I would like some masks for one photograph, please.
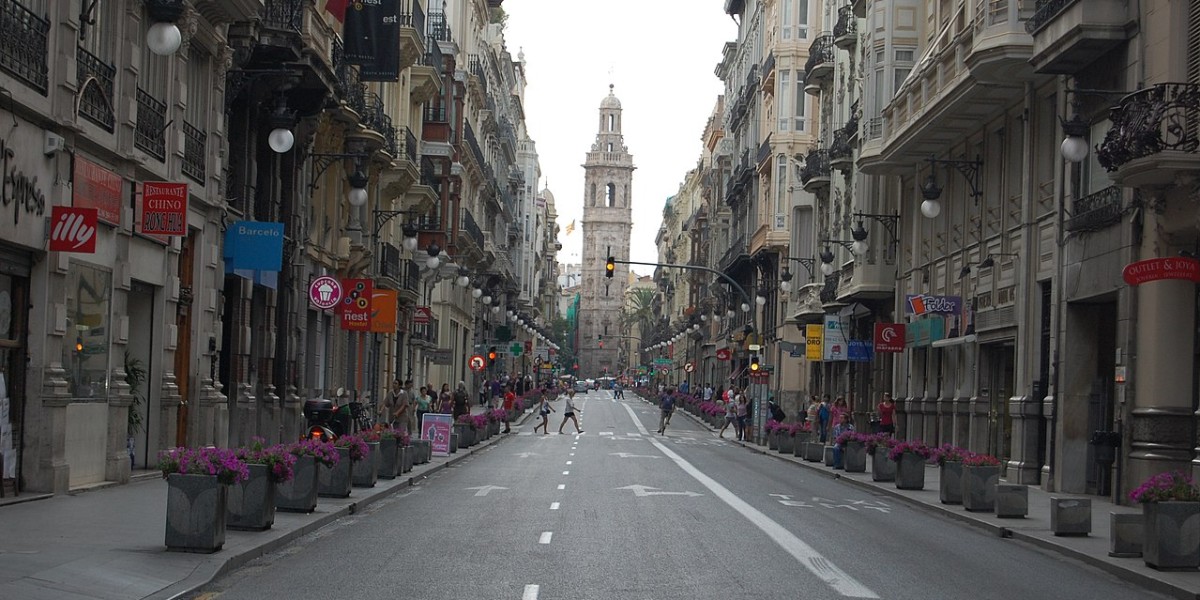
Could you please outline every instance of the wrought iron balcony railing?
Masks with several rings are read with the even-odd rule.
[[[418,142],[413,132],[406,126],[403,131],[404,139],[404,152],[409,161],[415,164],[418,159]]]
[[[306,0],[267,0],[262,13],[261,22],[265,27],[290,31],[301,34],[303,25],[303,16]]]
[[[1070,232],[1084,232],[1101,230],[1121,221],[1123,215],[1122,198],[1122,187],[1116,186],[1111,186],[1083,197],[1074,202],[1071,216],[1065,224],[1065,229]]]
[[[0,0],[0,69],[28,85],[43,95],[48,93],[48,34],[50,25],[49,20],[38,16],[15,0]]]
[[[380,276],[394,279],[398,281],[403,279],[405,272],[402,266],[401,252],[399,248],[393,244],[386,242],[380,243],[379,252],[378,271]]]
[[[771,156],[771,152],[770,133],[764,141],[760,145],[757,152],[756,163],[760,165],[764,163]]]
[[[1112,126],[1097,150],[1097,160],[1111,173],[1130,161],[1167,151],[1194,153],[1200,148],[1200,83],[1162,83],[1126,96],[1110,113]]]
[[[809,151],[805,158],[805,165],[800,170],[800,177],[803,184],[807,184],[812,179],[818,177],[828,177],[830,174],[830,169],[829,150],[818,148]]]
[[[837,292],[839,285],[841,272],[836,270],[831,274],[824,277],[824,284],[819,293],[819,300],[823,303],[830,303],[836,301],[837,297]]]
[[[182,127],[184,138],[184,155],[181,169],[184,175],[189,177],[199,183],[204,184],[206,175],[206,159],[207,133],[185,121]]]
[[[445,106],[425,106],[423,118],[425,123],[447,123],[447,116]]]
[[[828,151],[828,156],[831,163],[844,163],[852,158],[852,147],[850,141],[850,136],[845,127],[835,130],[833,138]]]
[[[847,5],[838,9],[838,18],[833,30],[833,35],[835,39],[847,36],[857,36],[857,18],[854,14],[853,9],[853,5]]]
[[[834,59],[834,46],[832,34],[825,33],[818,36],[812,43],[809,50],[809,57],[805,63],[806,83],[813,77],[813,73],[821,66],[831,66]]]
[[[437,215],[422,215],[413,215],[409,217],[408,225],[415,228],[420,232],[443,232],[443,221],[441,217]]]
[[[431,11],[428,15],[428,35],[431,40],[449,42],[453,41],[452,32],[444,12],[438,11]]]
[[[158,100],[140,87],[136,91],[137,113],[134,141],[136,147],[161,160],[165,160],[166,103]]]
[[[425,39],[425,34],[427,27],[425,14],[419,2],[411,2],[410,6],[411,12],[401,12],[398,16],[400,25],[415,29],[423,46]]]
[[[473,158],[482,169],[486,163],[481,148],[474,133],[472,126],[469,121],[465,124],[464,135],[469,149]]]
[[[114,111],[112,102],[114,91],[115,66],[106,63],[82,47],[77,47],[77,84],[80,90],[79,107],[80,115],[109,132],[114,130]]]
[[[482,232],[475,221],[470,211],[462,210],[463,217],[461,221],[462,231],[467,237],[471,239],[481,251],[484,246],[484,237]]]
[[[1051,21],[1067,8],[1079,0],[1037,0],[1034,7],[1034,14],[1026,21],[1025,26],[1026,32],[1034,36]]]
[[[443,72],[445,59],[441,51],[439,44],[431,40],[427,45],[427,51],[424,58],[424,64],[434,69],[439,73]]]
[[[365,85],[360,82],[358,70],[344,60],[344,47],[340,40],[335,39],[332,50],[332,57],[336,76],[335,91],[342,100],[346,102],[348,107],[361,115],[366,108]]]

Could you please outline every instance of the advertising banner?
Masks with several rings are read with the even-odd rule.
[[[370,330],[371,310],[371,300],[373,293],[373,281],[369,279],[345,279],[341,281],[344,294],[341,305],[341,328],[345,330],[366,332]]]
[[[51,217],[51,228],[48,251],[87,253],[95,253],[98,221],[98,210],[94,208],[83,208],[75,207],[53,206]]]
[[[960,314],[962,309],[962,299],[958,296],[937,296],[921,294],[917,295],[906,295],[905,312],[918,316],[934,313],[947,314]]]
[[[824,345],[823,360],[828,361],[842,361],[848,359],[848,345],[844,333],[840,319],[838,315],[825,315],[824,320]]]
[[[873,357],[873,349],[871,344],[864,340],[850,340],[848,344],[848,360],[852,362],[870,362]]]
[[[344,56],[347,63],[361,65],[360,81],[399,81],[399,0],[353,0],[347,5],[343,29],[344,47]]]
[[[185,236],[187,231],[188,184],[169,182],[143,182],[142,187],[142,198],[139,233],[147,235]]]
[[[450,442],[453,425],[452,415],[427,413],[422,416],[420,438],[431,442],[433,456],[448,456],[450,452]]]
[[[370,304],[371,315],[370,324],[370,332],[375,333],[395,333],[397,329],[398,292],[393,290],[374,290],[371,295]]]
[[[1135,286],[1148,282],[1171,279],[1188,281],[1194,283],[1200,283],[1200,260],[1188,257],[1168,257],[1166,258],[1153,258],[1131,263],[1124,268],[1122,273],[1123,279],[1128,285]]]
[[[805,334],[806,339],[805,346],[805,358],[810,361],[821,361],[823,356],[824,340],[824,330],[822,325],[810,324],[806,325]]]
[[[281,271],[284,236],[284,224],[275,222],[243,221],[236,221],[226,231],[224,254],[228,269],[241,270],[268,271],[276,272]]]
[[[877,352],[902,352],[905,347],[906,331],[905,325],[901,323],[875,323],[874,330],[874,350]]]
[[[77,208],[92,208],[96,210],[98,220],[114,226],[120,226],[123,185],[123,179],[114,172],[88,160],[77,153],[74,158],[72,189],[72,205]]]

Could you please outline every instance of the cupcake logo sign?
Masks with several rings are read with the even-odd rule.
[[[337,279],[327,276],[322,276],[314,279],[309,287],[310,302],[314,307],[323,310],[329,309],[335,307],[342,299],[343,292],[341,284]]]

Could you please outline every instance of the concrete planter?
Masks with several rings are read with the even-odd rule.
[[[941,504],[962,504],[963,500],[962,484],[963,464],[959,461],[946,461],[938,467],[940,472],[939,489],[939,496]]]
[[[897,464],[895,483],[896,488],[910,490],[924,490],[926,459],[918,454],[911,452],[904,452],[896,462]]]
[[[833,467],[835,463],[834,446],[822,445],[822,454],[824,465],[828,467]]]
[[[1091,500],[1086,498],[1082,499],[1066,498],[1050,498],[1050,516],[1051,530],[1055,536],[1087,536],[1091,531],[1092,521]]]
[[[489,424],[489,429],[490,435],[498,435],[500,432],[500,427],[501,423],[498,421],[490,421]]]
[[[400,449],[401,455],[400,454],[401,470],[403,473],[407,473],[411,471],[413,467],[413,460],[415,452],[414,448],[411,446],[407,446]]]
[[[216,476],[171,473],[167,478],[168,493],[166,517],[165,542],[168,550],[199,553],[212,553],[221,549],[225,540],[228,486],[221,484]]]
[[[796,434],[793,438],[793,456],[796,457],[803,458],[805,454],[805,448],[809,439],[809,433],[801,431]]]
[[[416,448],[416,453],[413,460],[414,464],[424,464],[429,462],[432,457],[432,448],[430,440],[413,440],[408,448]]]
[[[351,494],[353,461],[351,461],[349,448],[336,448],[339,454],[339,460],[335,466],[320,465],[318,469],[318,495],[322,497],[347,497]]]
[[[995,507],[995,488],[999,480],[1000,466],[971,466],[967,465],[963,467],[962,484],[962,502],[965,509],[969,511],[993,511]]]
[[[399,472],[400,465],[398,460],[399,456],[398,454],[399,442],[396,438],[384,438],[380,440],[379,451],[379,464],[378,477],[385,479],[394,479]]]
[[[380,456],[380,442],[367,442],[368,451],[366,456],[361,460],[353,462],[352,469],[352,485],[359,487],[374,487],[378,479],[378,475]]]
[[[871,464],[872,481],[890,482],[895,481],[896,473],[896,463],[889,458],[886,449],[879,446],[871,456]]]
[[[847,442],[843,450],[843,464],[846,472],[851,472],[862,473],[866,471],[867,459],[867,454],[865,445],[862,442],[856,441]]]
[[[794,453],[794,437],[786,432],[781,432],[776,435],[778,435],[777,448],[779,453],[789,455]]]
[[[248,464],[250,476],[246,481],[229,485],[226,507],[226,525],[228,529],[259,531],[270,529],[273,524],[276,510],[275,501],[276,484],[272,481],[269,466],[261,464]]]
[[[295,465],[293,477],[290,481],[278,483],[275,487],[275,505],[278,510],[290,512],[312,512],[316,507],[318,495],[318,475],[316,462],[314,456],[299,456]]]
[[[811,441],[805,444],[805,461],[812,462],[818,462],[822,461],[824,454],[824,444],[816,441]]]
[[[456,432],[451,433],[451,438],[449,446],[449,450],[451,454],[456,453],[460,443],[459,434]]]
[[[771,431],[767,436],[768,450],[778,450],[779,446],[779,436],[778,431]]]
[[[1144,515],[1140,513],[1110,513],[1110,550],[1108,554],[1113,557],[1130,558],[1141,557],[1143,553],[1144,529]]]
[[[1143,558],[1146,565],[1159,570],[1194,570],[1200,567],[1200,502],[1183,502],[1169,501],[1143,503],[1144,535]]]
[[[995,513],[997,517],[1006,518],[1024,518],[1028,513],[1028,489],[1026,485],[1010,484],[997,484],[995,495]]]

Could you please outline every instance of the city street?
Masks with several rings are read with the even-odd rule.
[[[550,435],[532,434],[536,417],[527,420],[513,439],[505,440],[407,490],[373,504],[246,565],[188,597],[211,600],[294,598],[561,598],[714,599],[731,597],[773,598],[1006,599],[1010,598],[1117,599],[1157,597],[1099,570],[958,524],[721,440],[682,414],[677,414],[665,435],[657,435],[658,410],[630,393],[624,401],[613,401],[607,391],[578,396],[584,434],[556,434],[562,411],[550,414]]]

